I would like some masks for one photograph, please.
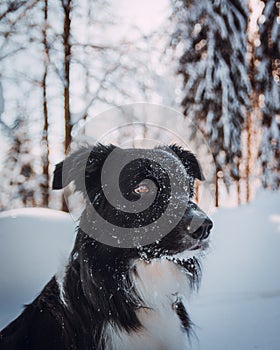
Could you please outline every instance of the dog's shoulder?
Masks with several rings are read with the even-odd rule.
[[[45,287],[38,297],[30,304],[26,306],[22,314],[0,332],[0,346],[1,350],[50,350],[48,349],[57,350],[66,350],[65,343],[63,343],[63,326],[60,320],[63,315],[63,306],[60,306],[58,289],[55,279],[53,278]]]

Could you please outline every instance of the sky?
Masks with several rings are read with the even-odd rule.
[[[169,10],[170,0],[136,0],[132,1],[126,0],[113,0],[113,6],[115,6],[118,15],[123,18],[125,22],[129,25],[134,25],[137,27],[139,27],[144,34],[148,34],[155,30],[163,21],[165,17]]]

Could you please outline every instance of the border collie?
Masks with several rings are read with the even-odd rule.
[[[27,305],[21,315],[0,332],[0,350],[136,350],[179,350],[188,349],[190,345],[189,339],[192,329],[192,324],[188,312],[188,300],[192,290],[198,287],[201,273],[199,258],[208,245],[208,237],[213,223],[202,210],[192,201],[195,179],[203,180],[203,176],[198,162],[193,154],[175,145],[160,147],[148,150],[122,149],[112,145],[106,146],[99,144],[91,148],[84,148],[75,152],[56,166],[53,182],[53,189],[61,189],[73,182],[76,190],[84,194],[85,206],[80,218],[75,244],[62,278],[55,275],[31,304]],[[111,203],[106,194],[106,187],[112,185],[105,181],[111,181],[117,187],[125,201],[132,204],[131,210],[125,210],[125,206]],[[126,163],[119,172],[115,171],[116,164],[123,164],[124,159]],[[115,165],[111,166],[110,156],[116,152]],[[156,226],[162,217],[168,218],[164,224]],[[107,163],[107,175],[102,173]],[[112,243],[118,234],[117,244]],[[182,214],[178,215],[178,206]],[[122,234],[126,239],[121,240]]]

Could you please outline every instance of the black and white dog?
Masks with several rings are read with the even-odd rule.
[[[200,277],[199,255],[208,247],[208,237],[213,223],[200,208],[191,200],[194,195],[194,181],[204,179],[199,164],[193,154],[175,145],[156,148],[148,151],[148,157],[140,153],[139,157],[135,157],[135,150],[99,144],[90,149],[81,149],[67,157],[65,161],[57,165],[54,173],[53,188],[60,189],[73,182],[77,191],[83,192],[86,187],[85,208],[81,215],[75,244],[70,256],[63,278],[53,277],[36,299],[26,307],[20,316],[0,332],[0,350],[92,350],[96,349],[113,350],[182,350],[188,348],[192,324],[187,311],[190,291],[198,286]],[[112,152],[117,150],[123,160],[132,153],[134,158],[120,171],[118,183],[122,196],[132,204],[141,199],[150,198],[151,206],[140,211],[125,211],[121,208],[111,204],[105,194],[106,183],[102,180],[102,168]],[[135,240],[140,229],[157,223],[162,215],[168,216],[168,223],[175,219],[176,225],[163,234],[151,239],[147,244],[137,243],[129,247],[121,245],[104,244],[103,237],[115,238],[115,232],[109,232],[106,225],[96,227],[96,217],[100,216],[113,227],[120,227],[135,232]],[[164,166],[172,163],[173,176],[181,166],[185,169],[177,179],[171,181]],[[176,221],[177,206],[184,208],[182,216]],[[199,222],[195,229],[191,229],[193,220]],[[146,230],[147,237],[153,236],[154,232]],[[177,181],[175,191],[172,192],[173,181]],[[115,176],[112,166],[111,179]]]

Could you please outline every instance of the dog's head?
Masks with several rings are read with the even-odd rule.
[[[102,319],[102,325],[109,324],[115,329],[130,331],[143,330],[149,317],[154,318],[148,310],[154,310],[166,303],[169,316],[190,335],[192,325],[181,299],[189,289],[199,285],[200,269],[198,256],[207,246],[207,239],[213,224],[207,216],[193,201],[195,179],[203,180],[203,175],[197,160],[193,154],[175,145],[146,150],[138,149],[121,149],[112,145],[104,146],[100,144],[91,148],[84,148],[72,154],[56,166],[53,183],[53,189],[61,189],[73,181],[76,190],[81,192],[85,199],[85,208],[81,216],[75,245],[71,254],[65,280],[64,296],[68,302],[68,306],[80,314],[85,326],[81,328],[81,332],[95,319]]]
[[[56,166],[53,183],[53,189],[61,189],[73,181],[77,191],[83,192],[86,202],[86,207],[82,215],[79,228],[107,254],[125,260],[135,259],[140,257],[148,262],[154,259],[166,258],[173,261],[189,270],[195,261],[191,258],[199,251],[204,250],[207,246],[207,239],[213,224],[207,216],[193,201],[195,179],[203,180],[203,175],[196,157],[190,152],[175,145],[155,148],[149,150],[121,149],[112,145],[104,146],[99,144],[90,149],[86,148],[75,152]]]

